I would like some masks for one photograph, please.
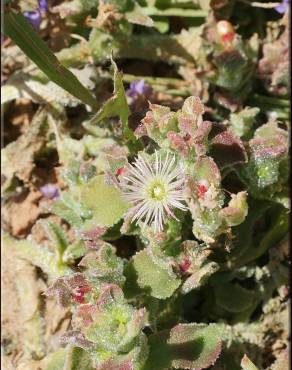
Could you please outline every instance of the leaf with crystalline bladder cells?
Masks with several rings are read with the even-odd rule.
[[[43,370],[59,370],[63,369],[78,370],[94,370],[89,354],[82,349],[77,347],[72,347],[68,346],[67,348],[64,348],[49,354],[40,362],[40,364]]]
[[[133,266],[137,273],[138,277],[138,285],[142,288],[150,289],[150,295],[156,298],[163,299],[170,297],[179,286],[182,281],[175,275],[170,266],[168,267],[159,265],[151,256],[149,252],[144,250],[135,255],[133,258]]]
[[[149,337],[149,342],[150,348],[148,360],[143,370],[164,370],[172,368],[179,369],[186,369],[199,370],[207,368],[214,364],[221,352],[221,334],[217,325],[211,324],[210,325],[192,323],[190,324],[179,324],[170,330],[161,331]]]
[[[91,219],[86,221],[84,227],[85,229],[89,229],[97,225],[110,227],[117,223],[128,209],[129,205],[122,200],[120,191],[114,187],[105,183],[104,175],[99,175],[90,180],[87,184],[83,185],[80,191],[80,200],[83,205],[91,210],[93,215]]]

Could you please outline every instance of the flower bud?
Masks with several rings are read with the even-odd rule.
[[[222,20],[218,22],[216,26],[218,34],[220,38],[220,41],[224,44],[231,42],[234,39],[235,33],[234,29],[231,23],[227,21],[223,20]]]

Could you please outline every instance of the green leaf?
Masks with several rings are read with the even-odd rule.
[[[81,348],[77,347],[69,347],[67,350],[65,362],[63,370],[93,370],[92,362],[90,357],[88,353]]]
[[[116,63],[111,59],[112,64],[114,69],[114,89],[113,96],[104,103],[102,107],[96,115],[91,119],[91,124],[95,124],[105,119],[118,116],[121,120],[123,132],[126,138],[131,141],[136,142],[136,138],[131,130],[128,126],[128,119],[130,112],[127,102],[122,80],[122,74],[118,70]]]
[[[215,286],[215,291],[216,303],[222,308],[230,312],[236,313],[241,312],[246,310],[253,304],[255,297],[254,292],[241,287],[240,285],[236,284],[228,283],[223,284]]]
[[[205,284],[209,277],[219,269],[219,268],[218,264],[214,262],[210,262],[200,268],[196,271],[189,277],[185,281],[182,286],[182,293],[185,294],[189,292],[194,289],[198,289]]]
[[[89,354],[82,349],[78,347],[74,347],[68,346],[67,348],[63,348],[57,351],[53,352],[48,355],[41,361],[40,365],[43,370],[93,370],[93,368]]]
[[[70,209],[65,203],[60,200],[58,200],[53,203],[49,209],[50,211],[51,212],[62,218],[67,221],[70,225],[76,228],[80,228],[82,224],[82,220],[80,216],[72,209]]]
[[[62,259],[62,255],[63,257],[64,252],[68,246],[68,242],[65,234],[62,228],[54,222],[41,220],[41,223],[45,228],[49,236],[53,243],[54,247],[56,251],[57,258],[60,262]]]
[[[68,246],[63,255],[63,261],[68,264],[73,264],[75,260],[85,255],[88,250],[89,249],[85,247],[82,241],[78,240],[77,239],[74,243]]]
[[[117,223],[124,215],[128,208],[128,204],[122,200],[120,191],[114,187],[105,183],[105,179],[102,174],[91,179],[88,183],[83,185],[80,189],[80,202],[86,207],[92,211],[92,218],[85,221],[84,229],[88,230],[93,228],[97,225],[110,227]]]
[[[186,369],[199,370],[208,368],[215,363],[221,351],[220,331],[217,325],[209,324],[210,325],[193,323],[191,324],[179,324],[170,330],[166,330],[153,335],[149,337],[150,351],[149,356],[146,364],[143,370],[164,370],[172,368],[179,369]]]
[[[41,362],[42,368],[45,370],[59,370],[64,368],[66,352],[66,349],[64,348],[61,349],[55,352],[53,352],[46,356]]]
[[[138,276],[138,283],[141,288],[145,288],[150,290],[150,295],[156,298],[163,299],[170,297],[179,286],[182,281],[173,273],[171,266],[163,265],[158,263],[158,259],[154,260],[151,256],[149,251],[143,250],[135,255],[133,258],[133,265],[136,272]]]
[[[4,33],[13,40],[30,59],[54,82],[84,103],[90,106],[95,110],[97,110],[98,105],[96,100],[80,82],[73,73],[63,66],[51,51],[22,14],[13,12],[8,12],[4,17]]]

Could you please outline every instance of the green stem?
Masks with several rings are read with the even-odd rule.
[[[263,104],[265,105],[282,107],[289,108],[289,100],[277,98],[275,97],[259,95],[260,94],[253,94],[250,100],[258,102],[259,104]]]
[[[207,16],[208,12],[204,10],[198,9],[194,9],[174,8],[160,9],[153,7],[145,7],[144,9],[143,7],[143,12],[145,15],[152,16],[160,16],[164,17],[173,16],[199,18],[203,18]]]
[[[123,74],[123,80],[126,82],[132,82],[138,80],[143,80],[147,83],[151,84],[152,85],[170,86],[179,87],[186,87],[186,82],[182,80],[174,78],[155,77],[145,76],[137,76],[129,74]]]

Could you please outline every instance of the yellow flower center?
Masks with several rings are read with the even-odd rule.
[[[151,184],[148,189],[148,194],[153,200],[160,201],[164,199],[166,195],[166,190],[164,184],[157,180]]]

